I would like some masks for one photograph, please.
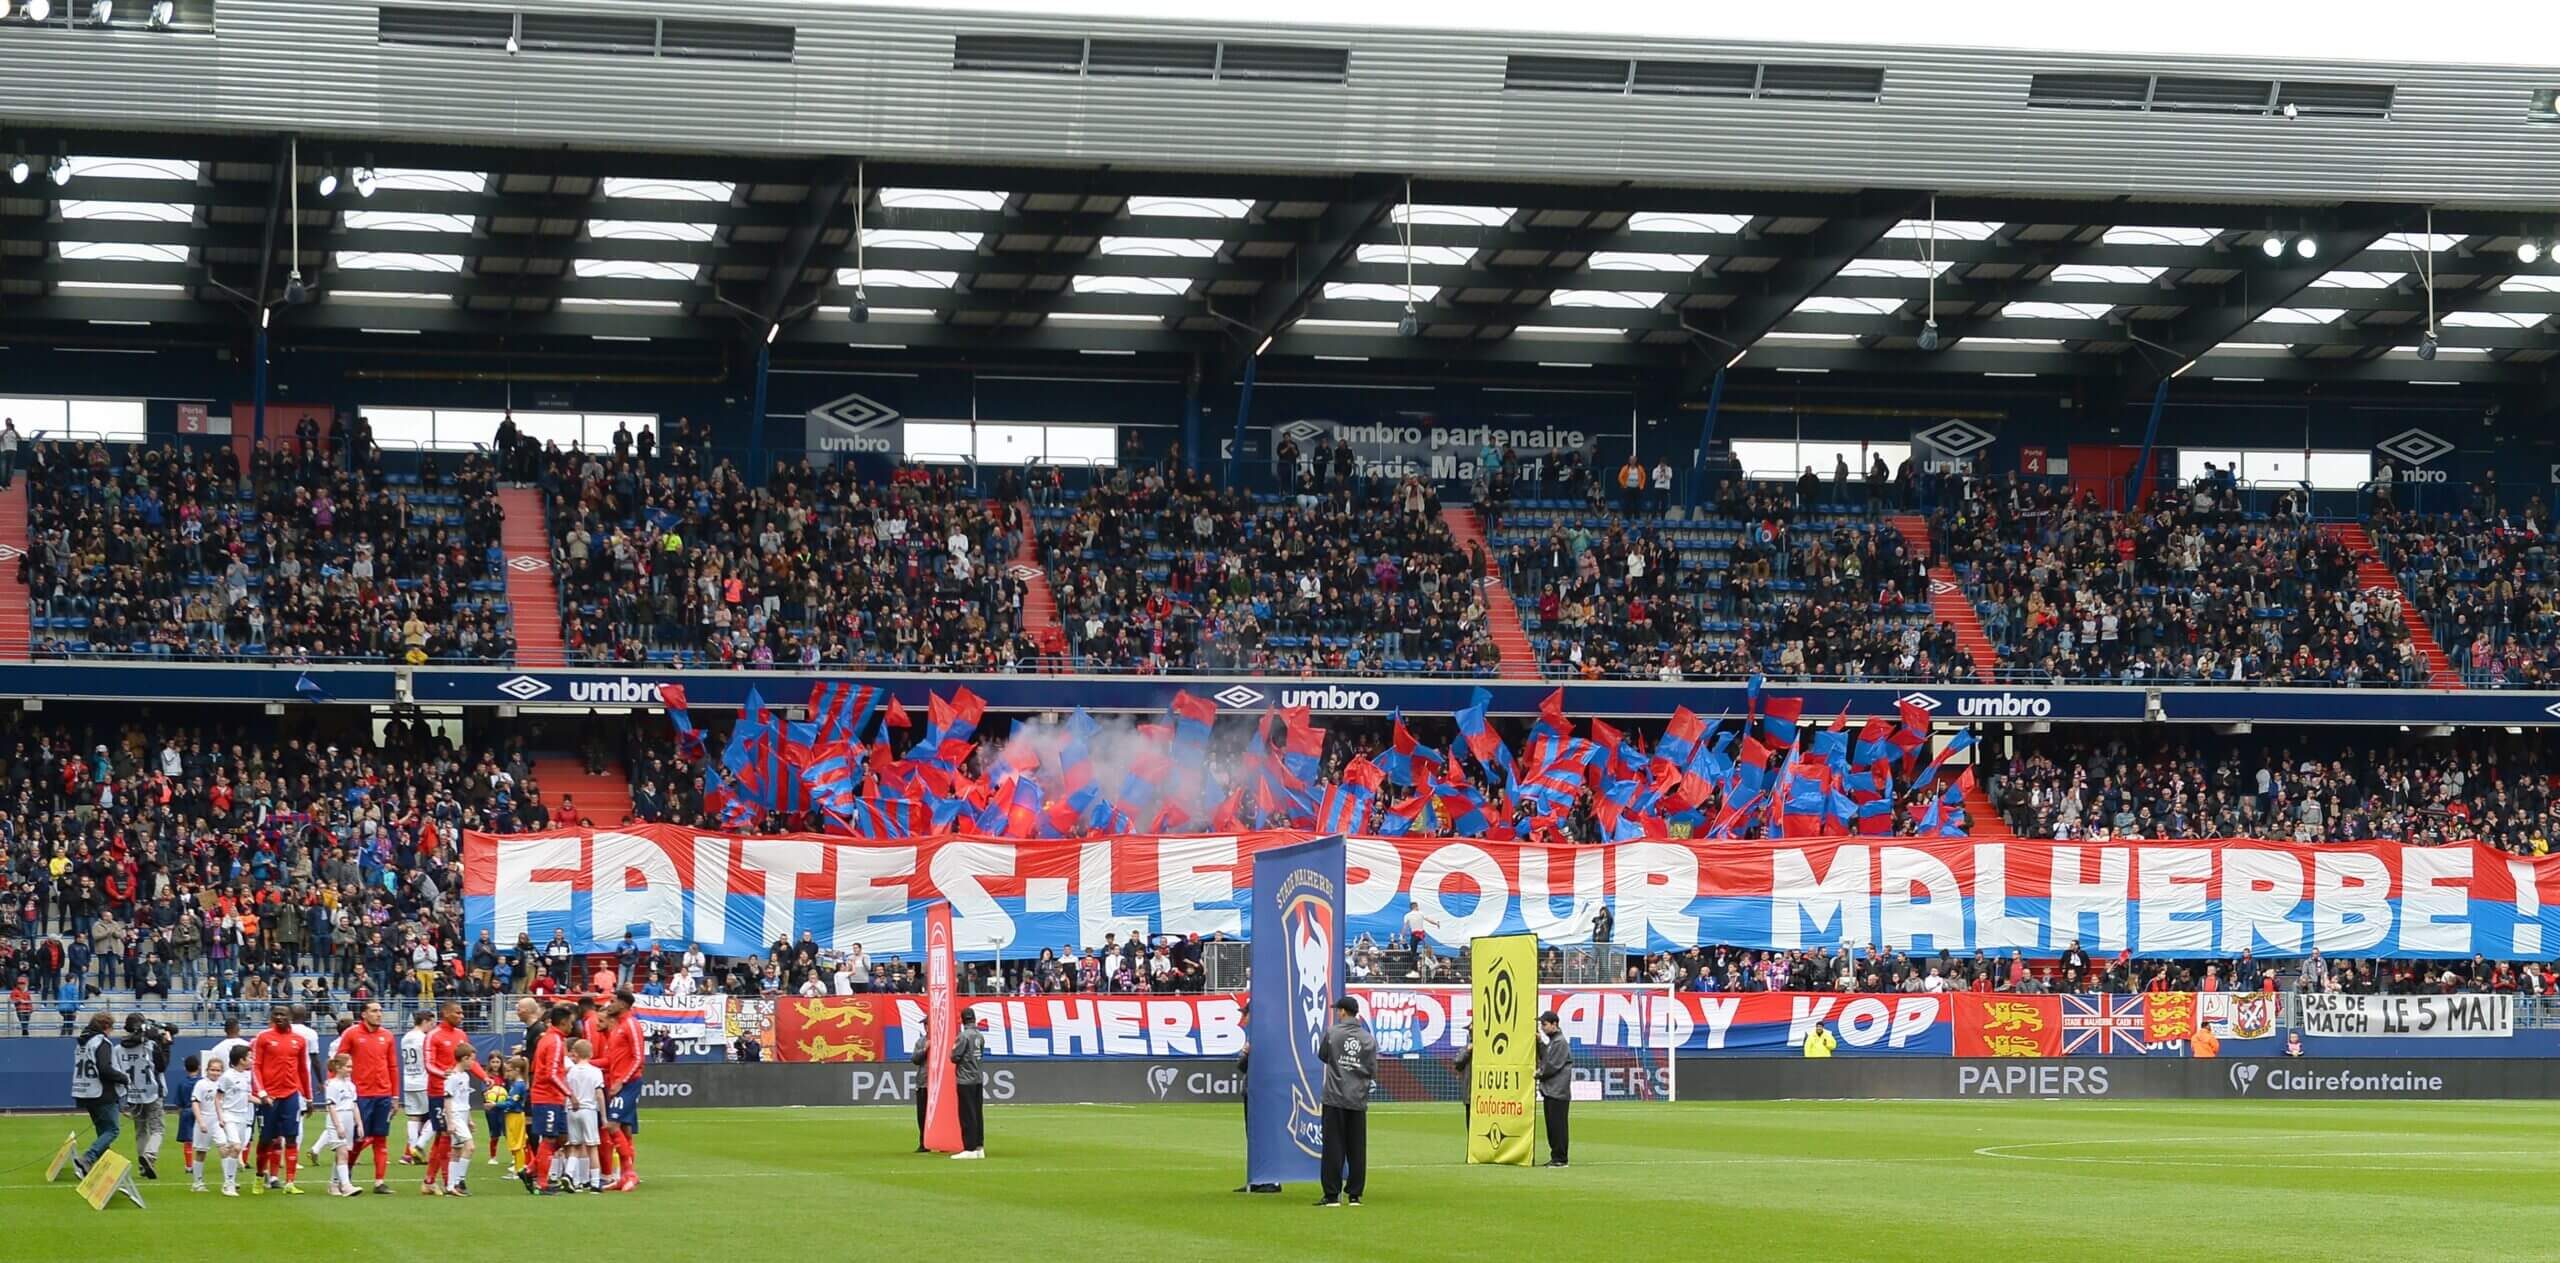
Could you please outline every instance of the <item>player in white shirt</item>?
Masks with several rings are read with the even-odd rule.
[[[213,1143],[222,1156],[223,1180],[222,1196],[238,1197],[237,1181],[243,1153],[249,1143],[256,1107],[256,1089],[249,1072],[250,1048],[244,1043],[230,1051],[227,1069],[217,1081]]]
[[[241,1035],[239,1019],[226,1019],[224,1025],[225,1037],[211,1046],[203,1056],[204,1077],[208,1079],[218,1079],[230,1064],[231,1053],[235,1048],[246,1047],[250,1041]]]
[[[570,1047],[570,1067],[564,1076],[567,1100],[566,1174],[573,1192],[602,1191],[602,1174],[598,1152],[603,1095],[603,1071],[592,1062],[593,1048],[586,1039],[575,1040]]]
[[[434,1019],[430,1012],[421,1011],[414,1015],[412,1030],[401,1037],[399,1053],[402,1078],[403,1110],[407,1117],[406,1142],[401,1162],[414,1165],[424,1160],[421,1155],[431,1130],[432,1091],[426,1066],[425,1048],[430,1026]]]
[[[221,1136],[218,1099],[220,1068],[210,1075],[204,1073],[205,1059],[190,1055],[185,1064],[194,1080],[189,1092],[189,1124],[196,1143],[187,1146],[188,1172],[191,1178],[193,1192],[208,1192],[204,1179],[205,1153],[219,1148]]]
[[[330,1057],[327,1066],[329,1076],[324,1086],[325,1121],[323,1134],[312,1146],[313,1155],[334,1154],[329,1192],[333,1196],[359,1195],[350,1171],[352,1152],[360,1135],[356,1088],[351,1076],[352,1058],[341,1054]]]
[[[330,1050],[318,1040],[315,1030],[307,1023],[310,1013],[308,1007],[297,1004],[291,1008],[292,1019],[289,1029],[303,1039],[313,1067],[323,1066]],[[304,1098],[306,1105],[316,1107],[321,1101],[321,1092],[327,1076],[322,1070],[317,1079],[311,1079],[311,1085]],[[307,1114],[293,1141],[298,1146],[303,1146],[307,1133]],[[306,1079],[316,1072],[311,1068],[306,1068]]]
[[[445,1074],[441,1094],[442,1124],[449,1141],[441,1191],[435,1183],[439,1172],[431,1167],[425,1192],[429,1195],[470,1196],[466,1182],[473,1138],[471,1120],[476,1107],[476,1084],[485,1080],[476,1067],[476,1049],[467,1041],[453,1045],[454,1067]]]

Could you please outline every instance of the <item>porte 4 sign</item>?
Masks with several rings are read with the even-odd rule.
[[[1548,944],[1587,942],[1595,912],[1613,909],[1618,943],[1644,952],[1718,943],[1757,948],[1867,947],[2053,955],[2077,940],[2094,954],[2128,950],[2143,956],[2382,957],[2537,957],[2560,938],[2560,858],[2529,859],[2470,844],[2428,848],[2376,842],[2316,846],[2242,840],[2090,843],[1969,839],[1691,840],[1562,847],[1435,837],[1347,841],[1349,939],[1387,940],[1418,909],[1428,939],[1451,952],[1482,935],[1529,932]],[[463,884],[467,930],[502,943],[563,929],[577,951],[609,951],[624,936],[743,957],[808,931],[823,945],[911,959],[922,949],[925,907],[948,900],[960,956],[977,960],[1100,944],[1108,933],[1250,937],[1250,856],[1310,836],[1291,832],[1020,841],[951,834],[892,841],[805,835],[752,837],[640,825],[525,835],[465,834]]]

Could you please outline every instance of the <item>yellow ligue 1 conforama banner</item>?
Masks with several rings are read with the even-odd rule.
[[[1526,1166],[1531,1163],[1535,1117],[1536,1014],[1538,1010],[1537,941],[1533,934],[1478,937],[1471,941],[1473,972],[1467,1160],[1469,1164],[1506,1164]]]

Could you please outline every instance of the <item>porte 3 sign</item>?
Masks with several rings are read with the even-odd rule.
[[[1451,951],[1482,935],[1529,932],[1551,945],[1587,941],[1598,908],[1614,909],[1618,942],[1646,952],[1716,943],[1758,948],[1863,947],[2054,954],[2078,940],[2092,952],[2187,958],[2253,951],[2262,957],[2534,957],[2560,938],[2560,858],[2529,859],[2470,844],[2428,848],[2378,842],[2315,846],[2255,841],[2114,842],[1849,839],[1754,842],[1688,840],[1554,846],[1454,839],[1350,839],[1347,845],[1349,939],[1387,940],[1417,908],[1430,941]],[[610,951],[627,930],[641,940],[744,956],[809,931],[824,945],[910,959],[922,949],[924,908],[948,900],[962,957],[979,960],[1102,943],[1106,934],[1249,936],[1250,855],[1311,836],[1292,832],[1017,841],[954,834],[886,842],[813,835],[752,837],[646,825],[525,835],[465,834],[463,883],[467,930],[502,943],[563,929],[577,951]]]

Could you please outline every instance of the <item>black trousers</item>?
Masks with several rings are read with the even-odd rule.
[[[984,1147],[984,1084],[957,1085],[957,1104],[964,1151],[977,1151]]]
[[[1354,1199],[1361,1198],[1365,1189],[1367,1115],[1365,1111],[1326,1106],[1322,1115],[1323,1148],[1320,1166],[1323,1196],[1330,1201],[1344,1195]]]
[[[914,1092],[918,1143],[920,1149],[924,1146],[928,1112],[929,1094],[927,1087],[920,1076]]]
[[[1569,1161],[1569,1097],[1546,1096],[1542,1094],[1540,1099],[1544,1110],[1544,1125],[1551,1161],[1561,1163]]]

